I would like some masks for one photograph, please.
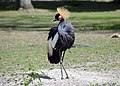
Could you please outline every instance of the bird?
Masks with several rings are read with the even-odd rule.
[[[75,39],[75,35],[74,31],[75,29],[72,24],[67,21],[66,18],[67,20],[70,16],[70,12],[68,11],[69,10],[63,7],[58,7],[57,10],[57,14],[56,12],[55,17],[52,21],[54,22],[57,21],[59,22],[57,26],[51,28],[48,34],[48,39],[47,37],[48,45],[48,53],[47,51],[48,61],[52,64],[59,64],[60,62],[61,75],[61,79],[63,79],[63,69],[66,75],[66,79],[69,79],[69,77],[67,73],[63,64],[63,61],[66,50],[71,48],[74,43]]]
[[[120,35],[117,33],[112,34],[110,37],[113,38],[120,38]]]

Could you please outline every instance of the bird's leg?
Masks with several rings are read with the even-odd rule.
[[[62,62],[60,62],[61,74],[61,79],[63,79],[63,75],[62,68]]]
[[[66,79],[68,79],[69,78],[64,66],[62,63],[63,63],[64,55],[65,55],[65,51],[63,51],[63,54],[61,60],[61,67],[62,65],[61,69],[63,67],[64,70],[66,75]]]
[[[66,79],[70,79],[69,78],[64,66],[63,67],[63,63],[62,66],[66,74]]]

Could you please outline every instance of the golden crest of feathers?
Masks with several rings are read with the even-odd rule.
[[[57,11],[64,19],[68,19],[70,16],[70,14],[68,10],[63,7],[59,7],[58,6]]]

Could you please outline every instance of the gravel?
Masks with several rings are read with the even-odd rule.
[[[91,83],[93,85],[98,84],[100,85],[107,84],[107,86],[120,86],[120,70],[119,68],[111,70],[107,72],[102,72],[82,70],[78,68],[75,68],[71,69],[66,69],[67,72],[69,76],[69,79],[65,79],[66,76],[64,72],[63,76],[64,74],[64,79],[61,80],[61,73],[60,69],[44,70],[41,71],[46,75],[40,76],[34,80],[34,79],[32,80],[28,86],[38,86],[42,84],[44,86],[90,86]],[[11,75],[8,75],[0,74],[0,86],[25,86],[25,81],[24,79],[28,77],[30,73],[30,71],[26,73],[19,73]],[[41,72],[40,71],[36,71],[36,73],[41,74]]]

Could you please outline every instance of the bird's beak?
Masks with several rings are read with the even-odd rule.
[[[54,19],[51,21],[54,22],[58,20]]]

